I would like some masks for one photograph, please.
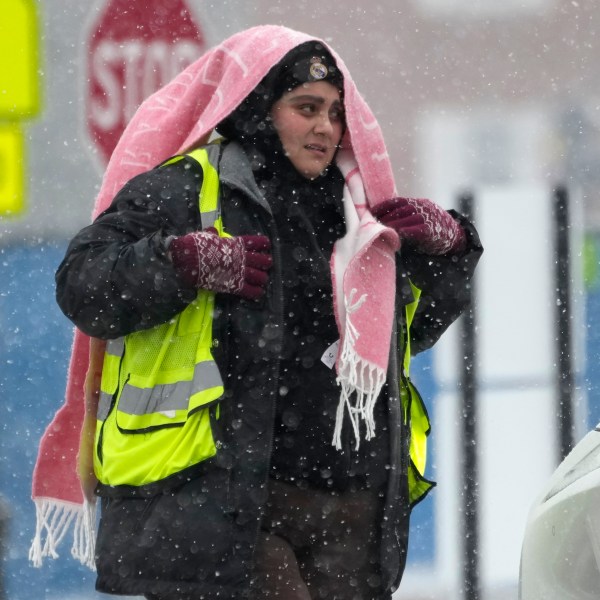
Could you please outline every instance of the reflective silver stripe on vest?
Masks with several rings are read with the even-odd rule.
[[[103,421],[107,418],[110,411],[111,403],[112,399],[112,395],[105,392],[100,393],[97,415],[97,420]]]
[[[143,389],[125,384],[119,399],[119,410],[124,413],[134,415],[142,415],[171,410],[187,410],[189,403],[189,399],[192,395],[214,387],[224,385],[216,364],[213,360],[196,364],[194,371],[194,376],[192,380],[170,384],[158,385],[152,388]]]
[[[202,228],[205,229],[209,227],[213,227],[217,219],[219,218],[220,214],[219,209],[214,211],[209,211],[200,213],[201,219]]]
[[[112,402],[112,395],[101,390],[100,393],[97,414],[97,419],[101,421],[105,420],[109,414]],[[124,351],[125,341],[124,336],[116,339],[110,340],[106,343],[105,353],[112,356],[121,357]]]
[[[110,355],[115,356],[122,356],[124,351],[125,341],[125,337],[121,337],[116,339],[108,340],[105,352]]]

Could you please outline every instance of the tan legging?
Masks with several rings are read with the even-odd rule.
[[[380,499],[375,492],[364,490],[337,493],[300,487],[271,480],[267,511],[263,520],[263,530],[257,546],[255,570],[257,577],[252,600],[277,598],[284,600],[383,600],[391,597],[387,594],[382,594],[379,561]]]
[[[381,499],[375,491],[363,490],[339,493],[300,487],[272,480],[267,507],[255,553],[255,582],[252,592],[252,600],[391,600],[391,594],[382,594],[379,562],[379,540]],[[185,600],[182,595],[155,596],[148,593],[148,600]]]

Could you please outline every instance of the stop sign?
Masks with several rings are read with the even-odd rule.
[[[185,67],[201,55],[205,48],[204,38],[198,26],[193,20],[184,0],[109,0],[90,29],[85,96],[86,127],[95,150],[99,153],[102,163],[106,164],[122,132],[135,111],[144,99],[170,80]]]

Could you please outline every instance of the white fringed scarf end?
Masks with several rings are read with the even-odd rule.
[[[352,323],[351,314],[360,308],[367,299],[367,294],[363,294],[355,303],[354,300],[357,290],[352,288],[349,298],[345,298],[346,316],[344,340],[340,356],[337,382],[341,387],[340,397],[336,413],[336,420],[332,443],[339,451],[342,447],[341,439],[345,409],[347,410],[354,433],[357,451],[360,445],[360,420],[364,421],[366,431],[365,436],[366,441],[371,439],[375,436],[374,405],[385,382],[386,374],[385,370],[372,364],[360,357],[356,351],[355,346],[359,333]]]
[[[58,558],[57,548],[71,527],[73,528],[73,544],[71,550],[72,556],[84,565],[94,570],[96,513],[96,505],[86,501],[81,505],[45,498],[34,500],[36,511],[36,532],[29,551],[29,559],[35,567],[41,567],[44,557]]]

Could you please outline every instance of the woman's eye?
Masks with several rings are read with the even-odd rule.
[[[314,105],[306,104],[308,105],[302,105],[299,107],[300,111],[306,114],[311,114],[315,112],[315,108]]]
[[[339,121],[343,121],[344,119],[344,112],[341,110],[335,110],[330,113],[330,117],[332,120]]]

